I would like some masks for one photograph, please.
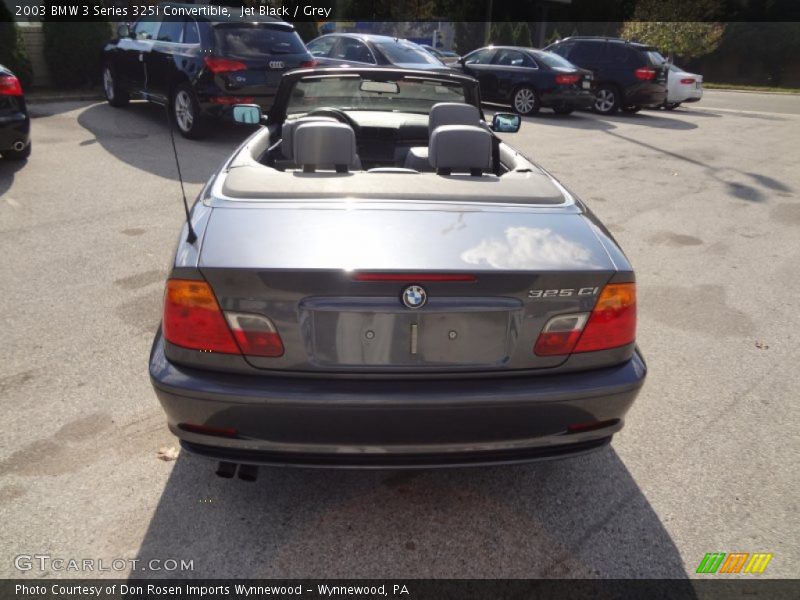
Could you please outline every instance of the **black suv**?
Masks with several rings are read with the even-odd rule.
[[[141,98],[169,106],[171,114],[180,133],[188,138],[201,138],[206,132],[207,118],[229,116],[233,104],[256,103],[266,110],[271,106],[282,74],[291,68],[315,66],[315,62],[292,25],[269,17],[229,18],[225,21],[181,16],[168,16],[160,18],[147,17],[138,21],[131,27],[119,25],[117,38],[107,44],[104,51],[103,86],[108,103],[117,107],[126,105],[130,98]],[[182,6],[171,3],[171,8]]]
[[[655,48],[646,45],[615,38],[589,37],[569,37],[551,44],[545,50],[558,54],[577,66],[594,71],[596,98],[593,109],[600,114],[611,114],[621,109],[625,112],[636,112],[643,107],[658,106],[664,103],[666,96],[666,87],[668,67],[664,58]]]

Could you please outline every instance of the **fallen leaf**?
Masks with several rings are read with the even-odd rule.
[[[161,447],[157,453],[157,458],[163,461],[173,461],[177,459],[179,454],[179,450],[174,447]]]
[[[768,349],[769,345],[765,342],[761,340],[759,340],[755,342],[755,344],[756,348],[761,349]]]

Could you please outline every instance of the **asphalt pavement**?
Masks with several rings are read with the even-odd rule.
[[[27,163],[0,162],[0,312],[3,322],[0,383],[4,422],[0,454],[0,577],[92,576],[48,567],[18,571],[14,557],[37,554],[69,559],[139,559],[135,569],[94,573],[102,576],[283,577],[692,577],[706,552],[767,552],[775,555],[762,577],[796,577],[800,560],[798,364],[798,314],[800,246],[800,96],[708,92],[701,103],[672,112],[652,111],[609,117],[580,112],[564,118],[543,110],[506,139],[553,173],[592,208],[616,236],[638,272],[639,342],[649,365],[649,378],[622,431],[607,450],[576,459],[522,466],[450,470],[364,472],[263,469],[257,483],[217,479],[209,462],[181,453],[176,461],[160,460],[158,450],[177,447],[146,377],[149,346],[159,321],[163,282],[184,215],[163,109],[137,102],[124,110],[86,101],[33,105],[33,155]],[[250,131],[225,124],[204,142],[176,141],[189,194],[196,195],[208,175]],[[147,570],[150,559],[194,561],[190,571]]]

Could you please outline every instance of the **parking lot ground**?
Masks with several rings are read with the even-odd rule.
[[[0,162],[0,312],[3,322],[0,379],[4,424],[0,447],[0,574],[5,577],[87,576],[93,573],[15,569],[14,557],[24,553],[81,559],[140,559],[132,577],[691,577],[706,552],[767,552],[775,555],[763,577],[796,577],[800,563],[799,387],[800,207],[800,99],[748,94],[748,108],[731,107],[725,92],[708,93],[701,103],[686,109],[602,118],[590,113],[530,117],[509,141],[551,171],[596,212],[622,244],[638,272],[639,341],[649,365],[649,378],[621,433],[607,450],[576,459],[514,467],[448,470],[367,472],[263,469],[256,484],[215,478],[211,463],[182,453],[175,462],[158,460],[159,448],[176,446],[147,379],[148,352],[159,318],[164,278],[182,220],[180,193],[162,109],[137,102],[123,111],[87,101],[33,105],[33,157],[26,163]],[[189,193],[193,198],[210,172],[249,131],[229,124],[203,142],[177,141]],[[151,559],[193,561],[192,571],[146,570]]]

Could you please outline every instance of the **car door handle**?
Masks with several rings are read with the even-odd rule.
[[[141,52],[139,54],[139,61],[142,62],[143,62],[143,58],[144,54],[145,53]]]

